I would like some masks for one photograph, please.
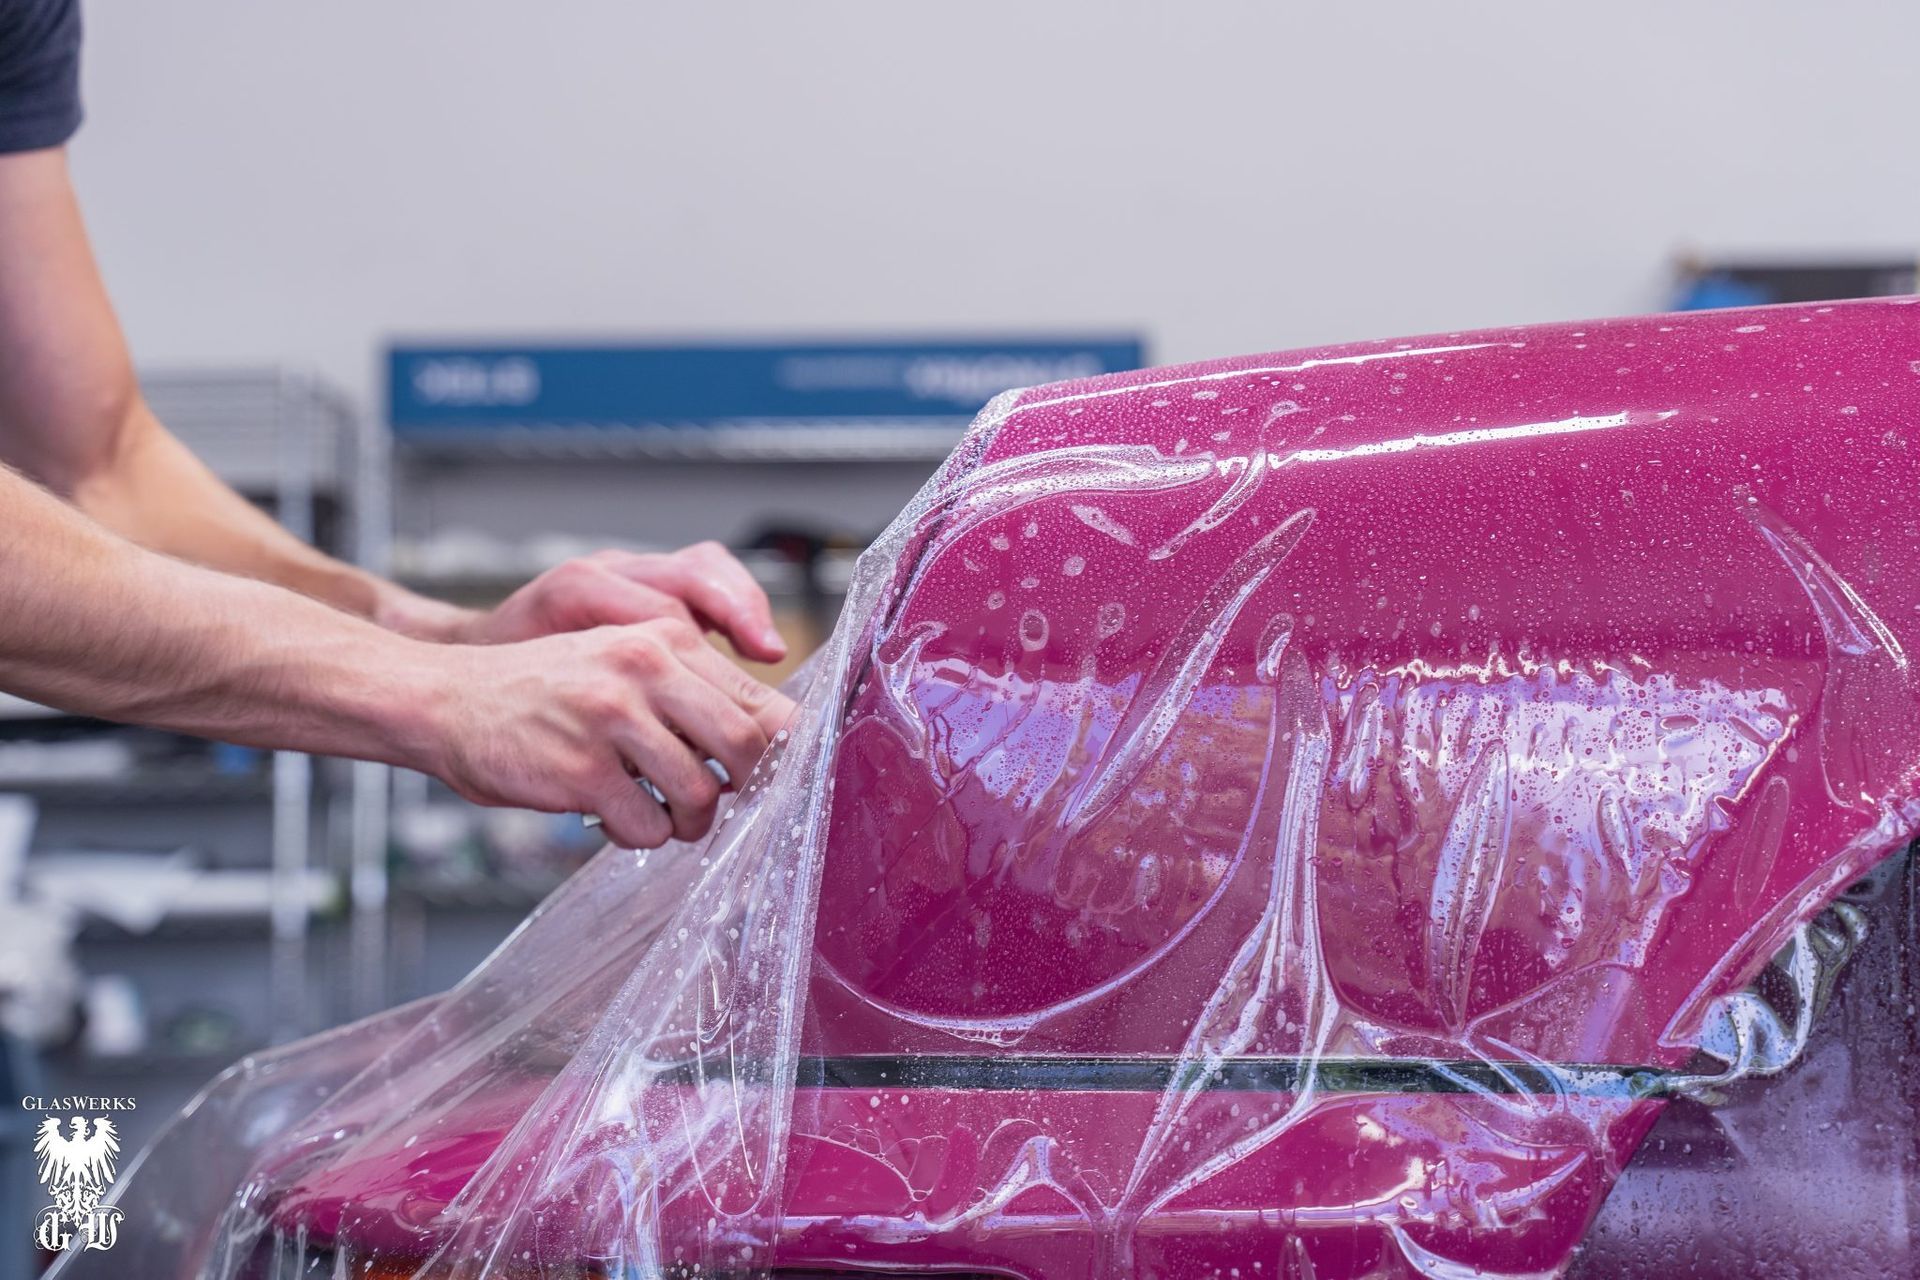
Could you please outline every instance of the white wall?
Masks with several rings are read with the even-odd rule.
[[[83,195],[111,283],[143,363],[282,361],[319,366],[371,398],[378,342],[387,334],[762,333],[1143,326],[1165,360],[1405,332],[1649,309],[1660,301],[1665,258],[1683,241],[1715,248],[1903,249],[1920,242],[1920,5],[1791,2],[1550,4],[1276,4],[852,0],[792,5],[539,0],[90,0],[87,79],[90,119],[74,149]]]

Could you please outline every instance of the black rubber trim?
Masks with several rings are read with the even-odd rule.
[[[947,1089],[993,1091],[1098,1091],[1160,1093],[1172,1088],[1222,1091],[1299,1093],[1308,1081],[1321,1093],[1486,1093],[1510,1095],[1569,1095],[1632,1098],[1657,1096],[1665,1091],[1673,1073],[1659,1069],[1603,1065],[1333,1058],[1317,1061],[1286,1057],[1235,1057],[1209,1067],[1170,1057],[1107,1057],[944,1055],[802,1057],[795,1079],[801,1087],[863,1089]]]

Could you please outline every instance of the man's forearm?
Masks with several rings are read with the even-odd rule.
[[[0,468],[0,688],[68,710],[251,744],[362,757],[420,766],[431,749],[435,704],[447,696],[442,662],[429,647],[289,591],[190,564],[140,548],[104,529],[24,478]]]
[[[422,639],[447,640],[472,617],[470,611],[425,598],[323,553],[297,539],[220,480],[158,422],[137,398],[124,425],[113,433],[113,446],[71,489],[74,503],[108,528],[141,545],[193,563],[284,586],[395,631]]]

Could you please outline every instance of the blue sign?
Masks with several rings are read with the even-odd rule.
[[[1142,343],[1135,337],[985,341],[706,345],[500,346],[396,346],[389,353],[389,416],[396,433],[418,435],[483,428],[686,427],[969,417],[1002,390],[1137,368],[1144,364]]]

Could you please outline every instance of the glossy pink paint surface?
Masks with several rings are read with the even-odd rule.
[[[1841,891],[1915,834],[1920,700],[1909,664],[1920,633],[1920,308],[1895,300],[1494,330],[1212,362],[1029,390],[975,426],[948,499],[933,506],[892,571],[899,591],[852,681],[837,753],[802,1053],[810,1060],[904,1059],[899,1080],[795,1091],[780,1264],[994,1270],[1035,1279],[1225,1273],[1318,1277],[1553,1274],[1564,1266],[1664,1104],[1657,1073],[1685,1070],[1768,960]],[[430,1254],[465,1183],[548,1082],[533,1070],[445,1109],[434,1127],[305,1173],[274,1193],[276,1222],[404,1257]],[[593,1165],[539,1201],[546,1258],[621,1260],[619,1190]],[[915,1078],[913,1060],[1014,1062],[990,1087]],[[1083,1087],[1114,1062],[1166,1062],[1166,1082]],[[694,1201],[664,1207],[665,1236],[706,1229]],[[1278,1062],[1300,1072],[1289,1087],[1236,1085]]]

